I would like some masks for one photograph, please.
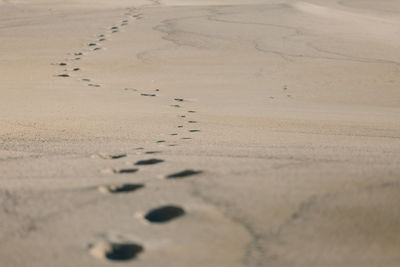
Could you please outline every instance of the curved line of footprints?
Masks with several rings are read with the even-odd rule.
[[[65,59],[65,61],[55,64],[64,68],[62,72],[54,76],[64,78],[73,77],[82,70],[76,63],[84,57],[102,49],[101,44],[107,41],[109,36],[120,32],[120,28],[128,25],[131,19],[138,20],[143,18],[142,13],[135,13],[136,9],[130,7],[119,23],[108,28],[107,32],[98,35],[96,40],[87,44],[87,49],[83,52],[79,52],[71,53],[72,57]],[[144,245],[133,242],[113,242],[106,240],[88,245],[90,254],[97,258],[106,259],[110,261],[126,261],[135,259],[141,253],[145,250]],[[186,210],[178,205],[165,205],[153,209],[149,211],[144,215],[144,219],[151,223],[157,224],[166,223],[185,215]],[[145,184],[139,183],[123,183],[121,184],[109,184],[97,186],[97,190],[102,193],[111,194],[120,194],[131,193],[145,188]],[[181,179],[196,175],[201,174],[201,170],[184,169],[180,171],[165,175],[164,179]],[[123,169],[109,168],[101,171],[104,173],[111,174],[132,174],[138,172],[140,168],[125,168]],[[94,158],[108,160],[117,160],[126,157],[128,154],[108,154],[98,153],[91,156]],[[137,161],[134,165],[138,167],[163,163],[164,159],[152,158]],[[187,114],[177,116],[181,119],[185,119],[190,126],[199,122],[188,117],[192,114],[197,112],[193,110],[187,110]],[[183,98],[174,98],[171,107],[180,109],[185,101]],[[80,81],[85,82],[90,87],[101,87],[101,85],[86,77],[81,77]],[[143,97],[157,97],[158,88],[147,92],[140,92],[139,95]],[[170,148],[178,145],[175,143],[168,143],[167,140],[156,140],[155,143],[160,144],[166,143]],[[162,151],[146,151],[145,154],[157,154],[162,153]],[[125,91],[132,91],[136,92],[139,90],[132,88],[124,88]],[[186,132],[193,133],[201,131],[196,129],[190,129]],[[193,138],[183,136],[181,140],[189,140]],[[177,136],[179,133],[171,133],[170,136]],[[184,125],[179,124],[177,128],[184,128]],[[144,146],[136,149],[139,150],[145,150]]]

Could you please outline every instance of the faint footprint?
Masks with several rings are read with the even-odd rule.
[[[136,168],[120,169],[108,168],[110,169],[105,169],[100,172],[105,173],[121,174],[134,173],[138,171],[138,169]]]
[[[197,123],[197,121],[188,121],[188,123]]]
[[[134,243],[116,243],[101,241],[103,242],[98,242],[94,244],[90,244],[89,247],[90,254],[96,258],[112,260],[113,261],[125,261],[135,259],[139,253],[140,253],[145,249],[141,245]]]
[[[150,222],[155,223],[164,223],[172,220],[184,215],[185,213],[184,209],[178,206],[171,205],[167,205],[167,206],[160,207],[152,210],[147,213],[144,218]]]
[[[152,159],[142,160],[137,161],[135,164],[136,165],[151,165],[161,163],[165,161],[161,159],[157,159],[153,158]]]
[[[125,193],[132,192],[144,187],[144,184],[116,184],[112,185],[102,185],[98,187],[98,190],[103,193],[112,193],[110,194],[119,193]]]
[[[117,159],[122,158],[127,156],[127,154],[110,154],[99,153],[92,155],[91,158],[95,158],[108,159]]]
[[[170,174],[165,177],[168,179],[179,179],[195,175],[200,174],[204,171],[197,170],[187,169],[182,171]]]

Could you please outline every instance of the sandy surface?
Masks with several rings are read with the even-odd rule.
[[[157,1],[103,0],[52,1],[48,0],[1,0],[0,7],[0,267],[139,266],[216,266],[275,266],[327,267],[332,266],[395,267],[400,265],[400,14],[398,0],[309,0],[301,1],[267,0],[166,0]],[[150,210],[172,204],[185,210],[183,215],[174,217],[169,213],[165,224],[145,220]],[[200,172],[178,179],[166,179],[167,175],[189,169]],[[164,161],[150,165],[134,165],[138,161],[153,158]],[[131,184],[143,187],[117,187]],[[106,157],[127,154],[117,159]]]

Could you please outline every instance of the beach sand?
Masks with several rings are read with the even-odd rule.
[[[397,267],[400,263],[400,5],[396,0],[375,1],[371,0],[152,0],[75,0],[71,1],[29,0],[0,0],[0,267],[151,266],[192,267],[275,266],[327,267],[332,266]]]

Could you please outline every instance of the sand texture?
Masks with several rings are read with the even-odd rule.
[[[400,262],[400,4],[398,0],[109,0],[0,0],[0,267],[75,267],[79,266],[202,267],[399,267]]]

